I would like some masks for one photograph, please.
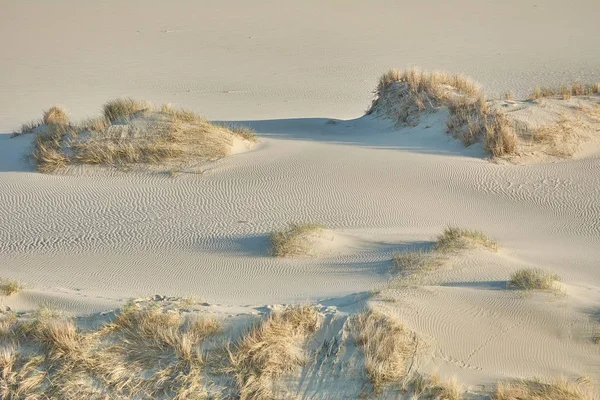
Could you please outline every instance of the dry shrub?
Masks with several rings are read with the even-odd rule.
[[[530,380],[524,380],[508,383],[501,383],[497,385],[496,393],[493,395],[494,400],[593,400],[590,389],[587,385],[577,382],[571,382],[563,378],[556,378],[551,380],[542,380],[538,379]]]
[[[103,107],[103,116],[111,123],[116,122],[125,117],[131,116],[141,111],[148,110],[152,108],[149,102],[128,98],[120,98],[107,102]]]
[[[357,344],[364,354],[366,371],[375,393],[380,393],[385,384],[396,382],[405,377],[408,366],[408,362],[414,352],[416,344],[416,336],[399,321],[391,317],[375,311],[369,310],[353,316],[353,331]]]
[[[44,112],[42,122],[47,125],[56,124],[61,124],[66,125],[70,122],[67,115],[67,111],[63,108],[58,106],[53,106]]]
[[[292,372],[306,360],[303,348],[305,342],[310,334],[316,331],[320,318],[318,311],[312,306],[305,305],[291,307],[280,312],[273,312],[263,321],[246,332],[239,342],[229,349],[229,358],[230,366],[226,369],[235,376],[241,399],[274,399],[273,386],[273,380],[282,375]]]
[[[511,276],[507,286],[512,289],[519,290],[551,290],[556,288],[556,284],[561,280],[558,275],[547,272],[541,269],[528,268],[515,271]]]
[[[414,68],[406,71],[390,70],[380,78],[375,97],[367,113],[379,113],[394,117],[400,125],[417,125],[419,118],[419,113],[433,110],[442,106],[448,107],[450,114],[447,124],[448,132],[455,138],[461,140],[467,147],[484,138],[484,149],[493,156],[501,156],[515,152],[516,140],[513,128],[509,121],[498,111],[491,110],[478,84],[466,77],[457,74],[453,75],[442,72],[429,72]]]
[[[442,234],[438,236],[437,241],[435,245],[435,249],[441,251],[454,251],[464,249],[474,244],[483,246],[493,251],[497,251],[499,247],[496,241],[490,238],[480,231],[465,229],[454,227],[447,227]]]
[[[575,80],[571,85],[561,85],[558,89],[549,87],[536,87],[531,95],[532,99],[540,100],[543,98],[559,96],[564,100],[571,99],[572,96],[580,96],[596,94],[600,92],[600,83],[597,83],[589,85],[585,85]]]
[[[312,239],[323,231],[324,227],[323,225],[312,223],[290,223],[287,229],[274,232],[270,235],[271,249],[272,254],[277,257],[288,257],[308,255],[311,250]]]

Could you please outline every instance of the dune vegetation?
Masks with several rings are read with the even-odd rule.
[[[19,282],[15,280],[9,279],[0,279],[0,291],[3,295],[8,296],[18,293],[22,290],[23,290],[23,285]]]
[[[282,230],[273,232],[270,236],[271,248],[271,253],[277,257],[290,257],[305,256],[310,254],[312,249],[313,240],[320,235],[325,228],[323,225],[314,223],[290,223],[287,228]]]
[[[543,380],[539,379],[527,380],[521,380],[514,382],[502,383],[498,384],[496,391],[493,397],[494,400],[589,400],[593,400],[589,385],[584,381],[578,381],[574,382],[561,378],[557,378],[550,380]]]
[[[551,290],[556,289],[556,285],[560,280],[559,276],[537,268],[524,268],[516,271],[511,275],[507,285],[509,288],[517,290]]]
[[[35,133],[31,155],[39,172],[53,172],[70,165],[82,164],[89,165],[122,166],[137,164],[151,164],[182,163],[192,160],[212,160],[224,157],[229,154],[236,142],[252,142],[256,140],[254,133],[250,128],[240,126],[230,127],[225,125],[212,123],[194,112],[165,105],[156,109],[148,102],[126,98],[108,101],[103,107],[103,115],[75,124],[69,121],[66,110],[55,106],[45,112],[41,121],[24,125],[19,134],[28,133]]]
[[[493,156],[502,156],[516,151],[516,137],[512,125],[502,113],[491,108],[479,85],[463,75],[424,71],[416,68],[405,70],[390,70],[381,77],[375,92],[375,97],[366,114],[382,114],[397,120],[399,125],[417,125],[420,113],[432,111],[440,107],[447,107],[450,113],[447,123],[448,132],[455,138],[461,140],[467,147],[481,140],[487,153]]]

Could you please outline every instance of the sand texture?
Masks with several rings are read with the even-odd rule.
[[[0,36],[4,38],[0,59],[0,277],[24,283],[22,292],[0,298],[1,307],[28,313],[44,304],[79,317],[80,326],[104,319],[131,298],[150,298],[162,305],[191,296],[198,302],[184,309],[225,320],[223,337],[235,342],[251,322],[289,304],[314,303],[319,315],[319,326],[302,337],[302,351],[312,356],[273,384],[272,390],[305,399],[336,398],[410,398],[398,381],[381,391],[367,385],[364,343],[352,339],[355,314],[369,308],[401,321],[418,339],[408,372],[458,379],[467,398],[485,399],[499,381],[535,377],[587,377],[600,382],[600,315],[600,95],[528,99],[534,87],[600,81],[598,42],[600,3],[552,1],[454,2],[291,2],[243,1],[203,2],[57,2],[2,1]],[[222,158],[202,159],[183,168],[124,168],[113,165],[78,165],[42,174],[28,158],[36,134],[10,135],[55,103],[68,107],[73,122],[97,115],[103,103],[118,96],[131,96],[160,104],[169,102],[204,115],[208,120],[248,126],[256,132],[257,143],[230,146]],[[490,158],[480,141],[467,147],[446,133],[449,110],[444,106],[419,114],[412,124],[400,126],[385,115],[365,115],[380,75],[389,68],[416,66],[465,73],[481,83],[493,109],[505,113],[517,130],[518,151],[506,157]],[[292,223],[316,223],[323,227],[309,239],[309,252],[288,257],[274,257],[271,235]],[[437,237],[450,225],[482,231],[499,244],[493,249],[474,243],[452,250],[436,248]],[[561,278],[552,290],[522,291],[507,288],[512,273],[522,268],[540,268]],[[417,249],[431,256],[429,267],[399,270],[392,261],[394,254]],[[214,372],[214,388],[234,385]],[[335,352],[331,343],[344,343]]]

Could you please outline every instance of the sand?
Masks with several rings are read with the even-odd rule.
[[[480,81],[492,98],[511,90],[521,99],[537,84],[555,86],[577,80],[588,82],[600,81],[597,16],[600,12],[599,2],[527,1],[482,2],[463,0],[442,5],[432,2],[343,4],[336,2],[254,2],[226,1],[208,5],[190,1],[129,3],[56,1],[52,3],[5,1],[0,22],[0,35],[5,38],[0,60],[0,275],[27,283],[22,294],[0,298],[1,303],[22,311],[46,304],[80,315],[115,308],[129,298],[156,294],[198,298],[227,315],[254,313],[262,306],[307,301],[334,307],[341,315],[371,305],[401,317],[408,326],[426,338],[431,348],[418,367],[425,373],[440,371],[444,377],[455,376],[473,391],[502,379],[534,376],[589,375],[600,382],[600,348],[589,340],[600,313],[600,150],[584,145],[573,159],[535,159],[523,164],[489,162],[479,144],[468,148],[444,134],[446,111],[423,116],[418,126],[396,129],[389,120],[364,115],[379,75],[389,67],[413,65],[462,72]],[[53,104],[66,105],[73,119],[96,115],[104,101],[123,95],[184,106],[215,120],[245,123],[256,130],[260,142],[251,149],[202,166],[203,174],[140,172],[85,168],[54,174],[41,174],[23,160],[32,139],[28,134],[11,139],[9,134]],[[430,243],[449,224],[482,230],[502,245],[498,253],[478,249],[450,257],[442,268],[406,286],[393,286],[392,252]],[[286,260],[270,256],[268,235],[291,222],[319,222],[327,227],[323,249],[317,256]],[[561,276],[563,294],[543,293],[524,296],[504,288],[510,273],[522,267],[540,267]],[[305,398],[316,398],[344,384],[332,382],[303,389]]]

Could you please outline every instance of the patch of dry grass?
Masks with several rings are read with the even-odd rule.
[[[319,314],[313,306],[294,306],[280,312],[273,312],[263,321],[246,332],[239,342],[229,349],[229,359],[230,365],[226,370],[235,376],[238,387],[240,399],[245,400],[255,399],[257,400],[274,398],[273,387],[273,379],[280,376],[293,371],[307,360],[302,348],[309,335],[317,330],[320,318]]]
[[[221,328],[215,319],[198,317],[186,318],[176,310],[165,310],[160,307],[151,305],[142,306],[132,303],[118,314],[114,320],[95,330],[83,330],[77,327],[74,320],[50,309],[41,309],[33,315],[11,322],[3,336],[4,347],[0,347],[0,398],[13,399],[29,398],[34,399],[57,398],[71,400],[86,398],[116,398],[120,399],[155,398],[184,399],[205,398],[206,390],[204,383],[204,358],[200,347],[203,340]]]
[[[432,270],[440,266],[441,264],[436,254],[429,250],[409,250],[405,251],[392,253],[392,259],[395,269],[403,273],[407,273]]]
[[[251,141],[257,140],[248,128],[238,127],[231,129],[222,125],[211,123],[194,112],[165,105],[158,109],[153,109],[148,102],[126,98],[110,101],[104,105],[103,116],[86,120],[79,124],[69,124],[64,110],[55,106],[44,114],[44,123],[23,129],[35,131],[36,135],[31,155],[39,172],[53,172],[72,164],[106,165],[113,166],[140,164],[147,165],[151,164],[176,163],[181,164],[193,159],[212,160],[227,156],[236,139]]]
[[[364,354],[366,372],[376,394],[380,393],[386,384],[399,381],[406,376],[409,362],[414,353],[416,345],[416,336],[402,324],[399,320],[376,311],[368,310],[352,317],[353,333],[357,344]]]
[[[3,295],[8,296],[18,293],[23,290],[23,285],[19,282],[15,280],[7,279],[1,279],[0,282],[0,291]]]
[[[511,276],[507,286],[512,289],[519,290],[551,290],[556,289],[556,285],[560,280],[559,276],[540,269],[530,268],[516,270]]]
[[[576,81],[569,85],[563,85],[558,88],[546,87],[536,87],[531,95],[531,99],[540,100],[544,98],[560,96],[563,100],[571,99],[572,96],[582,96],[587,95],[587,96],[600,93],[600,83],[588,85]]]
[[[493,251],[498,251],[499,247],[496,241],[490,238],[480,231],[465,229],[454,227],[447,227],[441,235],[438,236],[435,248],[437,250],[446,252],[459,250],[467,248],[475,244],[483,246]]]
[[[507,383],[501,383],[497,385],[496,392],[493,397],[494,400],[592,400],[593,398],[589,386],[578,382],[572,382],[562,378],[557,378],[550,380],[542,380],[538,379],[530,380],[523,380]]]
[[[271,253],[277,257],[287,257],[302,256],[310,254],[312,242],[312,239],[319,235],[325,227],[323,225],[312,223],[290,223],[286,229],[274,232],[270,235],[271,249]]]
[[[410,392],[416,399],[439,400],[462,400],[464,390],[455,377],[447,381],[442,381],[439,375],[435,374],[429,377],[425,377],[419,373],[415,373],[411,379],[403,385],[405,391]]]
[[[448,107],[450,114],[447,124],[448,132],[468,147],[483,138],[484,147],[488,153],[494,156],[501,156],[512,153],[516,150],[516,140],[513,128],[510,122],[503,114],[490,108],[478,84],[463,75],[423,71],[417,68],[402,71],[392,69],[382,76],[375,91],[376,95],[367,113],[381,113],[395,118],[400,125],[414,125],[418,123],[420,113],[430,111],[442,106]]]
[[[151,104],[145,101],[128,98],[121,98],[109,101],[103,106],[103,115],[111,124],[142,111],[149,110],[152,108]]]
[[[61,124],[65,125],[69,124],[69,120],[67,115],[67,111],[62,107],[57,106],[53,106],[49,109],[43,113],[43,120],[42,118],[43,123],[47,125],[54,124]]]

